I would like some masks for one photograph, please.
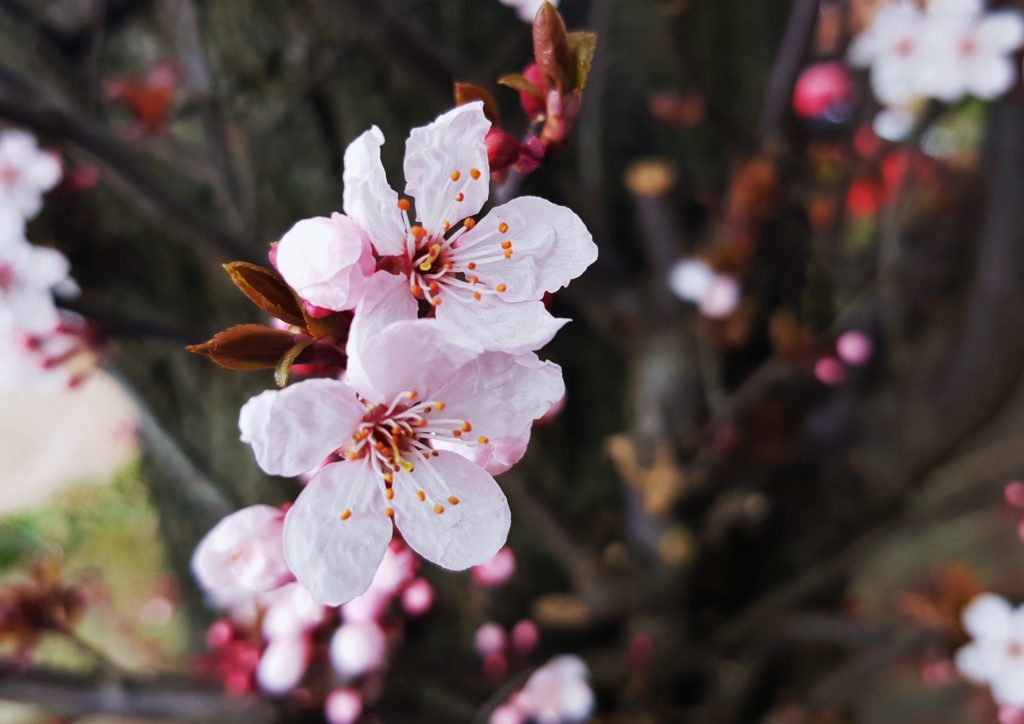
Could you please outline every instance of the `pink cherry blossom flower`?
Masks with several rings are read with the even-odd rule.
[[[432,608],[435,596],[433,588],[427,580],[420,578],[411,582],[402,592],[402,607],[407,614],[413,616],[422,616]]]
[[[359,718],[362,712],[362,696],[358,690],[350,688],[341,688],[331,692],[325,701],[324,714],[328,724],[354,724]]]
[[[527,653],[535,648],[539,642],[540,637],[538,627],[532,620],[525,619],[518,622],[513,626],[511,634],[511,641],[513,649],[519,654],[523,654]]]
[[[483,349],[522,352],[535,350],[546,344],[567,320],[553,318],[540,301],[545,293],[558,291],[583,272],[597,258],[597,248],[582,221],[568,209],[534,197],[520,197],[494,209],[478,221],[473,218],[483,207],[489,196],[489,167],[485,137],[491,124],[484,115],[482,103],[475,102],[451,110],[426,127],[414,129],[407,140],[405,162],[406,194],[416,200],[415,224],[410,217],[411,204],[389,187],[379,152],[385,138],[376,126],[356,139],[345,152],[344,211],[366,231],[385,268],[401,274],[407,283],[394,293],[423,300],[436,308],[434,313],[453,338],[461,337]]]
[[[284,555],[294,576],[325,605],[341,605],[367,590],[397,528],[411,548],[426,559],[451,570],[462,570],[489,560],[505,542],[511,518],[507,501],[491,475],[509,467],[512,447],[520,457],[527,445],[533,420],[543,415],[565,393],[560,368],[531,354],[481,353],[450,343],[437,319],[415,319],[414,299],[393,292],[405,282],[391,274],[379,274],[367,292],[349,334],[347,381],[328,379],[306,380],[279,391],[267,391],[245,403],[239,420],[243,439],[252,445],[259,465],[270,474],[293,476],[310,469],[335,451],[343,460],[327,465],[309,482],[285,517]],[[496,460],[489,449],[496,444],[507,454]]]
[[[540,724],[553,724],[583,721],[589,717],[594,707],[594,696],[588,681],[589,672],[583,660],[573,655],[563,655],[554,658],[531,675],[524,688],[516,699],[517,706]]]
[[[304,637],[274,639],[262,653],[256,672],[256,680],[261,689],[268,694],[279,696],[292,691],[301,681],[307,670],[312,652],[311,642]]]
[[[384,666],[387,658],[387,639],[385,633],[376,622],[369,621],[345,622],[337,629],[330,642],[330,659],[336,672],[346,678],[356,678],[378,670]]]
[[[223,605],[251,596],[255,593],[272,590],[289,581],[291,576],[284,559],[282,544],[284,514],[280,509],[264,505],[255,505],[238,511],[221,520],[202,540],[197,547],[192,560],[192,569],[200,585],[218,604]]]
[[[854,67],[869,67],[872,90],[878,100],[887,105],[904,106],[919,94],[919,80],[924,54],[920,36],[924,27],[925,15],[914,6],[907,4],[891,4],[882,6],[875,15],[870,26],[856,38],[850,47],[848,59]]]
[[[532,23],[544,2],[551,2],[549,3],[558,8],[559,0],[499,0],[502,4],[514,8],[521,19],[525,22]]]
[[[301,638],[324,622],[328,616],[327,609],[316,601],[310,591],[298,583],[292,582],[260,596],[260,601],[265,609],[262,622],[262,633],[264,638],[269,640]]]
[[[1019,708],[1024,707],[1024,607],[1013,608],[1006,600],[994,594],[987,593],[977,596],[965,609],[961,618],[965,628],[973,640],[956,652],[955,663],[960,673],[971,681],[989,686],[995,701],[1000,705]]]
[[[299,221],[281,239],[276,248],[275,258],[277,269],[290,286],[309,302],[327,310],[340,311],[354,308],[375,268],[375,261],[368,237],[358,225],[346,216],[336,213],[329,218],[321,217]]]
[[[681,260],[676,263],[669,272],[668,281],[669,287],[676,296],[688,302],[695,303],[702,314],[712,319],[722,319],[731,315],[739,304],[741,293],[739,281],[731,275],[716,272],[703,260],[695,258]]]
[[[61,164],[56,154],[40,149],[34,136],[24,131],[15,129],[0,132],[0,206],[14,206],[25,219],[33,218],[42,208],[42,195],[58,184],[62,174]]]
[[[415,574],[417,562],[410,548],[393,543],[388,548],[367,590],[342,606],[342,615],[346,621],[366,621],[380,619],[393,598],[399,591]]]
[[[858,366],[865,364],[871,359],[874,349],[872,339],[862,332],[856,330],[852,330],[843,333],[836,341],[836,350],[840,358],[849,365]]]
[[[477,630],[474,636],[474,648],[481,657],[486,657],[493,654],[498,654],[504,651],[507,641],[507,636],[505,630],[498,624],[494,622],[487,622],[480,626]]]
[[[53,291],[57,288],[75,288],[68,277],[69,265],[67,260],[59,251],[33,245],[22,239],[0,245],[0,331],[33,334],[44,334],[54,332],[59,325],[60,316],[53,298]]]
[[[487,587],[498,586],[508,581],[516,571],[516,561],[514,553],[509,547],[503,547],[491,560],[472,569],[472,575],[475,582],[479,585]]]

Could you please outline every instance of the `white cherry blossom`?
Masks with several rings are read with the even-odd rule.
[[[0,206],[12,206],[26,219],[34,217],[42,208],[42,195],[58,184],[62,174],[61,163],[55,153],[41,150],[33,134],[17,129],[0,131]]]
[[[1024,606],[1014,608],[1004,599],[994,594],[986,593],[975,598],[962,613],[963,626],[972,637],[972,641],[957,651],[955,659],[956,665],[961,674],[975,683],[988,685],[996,702],[1001,705],[1019,708],[1024,707]]]

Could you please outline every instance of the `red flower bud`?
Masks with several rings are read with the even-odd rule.
[[[546,108],[544,98],[525,92],[520,92],[520,100],[523,110],[530,119],[534,119],[538,117],[542,117],[545,113]],[[543,75],[538,67],[535,63],[528,66],[523,72],[523,76],[534,85],[543,96],[545,91],[545,84]]]
[[[488,132],[485,138],[488,154],[489,165],[492,172],[501,172],[513,164],[520,155],[520,143],[516,137],[498,127],[492,127]]]

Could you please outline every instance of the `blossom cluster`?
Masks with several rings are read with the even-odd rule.
[[[883,136],[899,136],[908,131],[923,100],[930,98],[951,104],[969,95],[988,100],[1000,96],[1012,86],[1018,74],[1013,54],[1024,42],[1024,18],[1014,10],[985,12],[981,0],[930,0],[923,10],[910,3],[887,3],[878,10],[871,23],[851,44],[847,57],[852,65],[870,69],[871,87],[878,100],[886,107],[876,120],[876,127]]]
[[[57,250],[32,244],[27,238],[27,223],[40,212],[44,193],[55,187],[62,177],[61,163],[55,154],[40,149],[32,134],[19,130],[0,131],[0,389],[15,389],[27,384],[47,386],[66,384],[73,381],[61,363],[77,352],[80,341],[68,328],[73,321],[56,307],[54,293],[71,294],[77,289],[69,276],[69,261]]]

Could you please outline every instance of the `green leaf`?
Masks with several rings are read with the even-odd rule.
[[[531,81],[521,74],[509,74],[501,77],[498,81],[499,84],[513,89],[517,91],[524,92],[534,96],[543,101],[543,93]]]
[[[301,306],[294,293],[276,270],[245,262],[234,262],[222,265],[235,284],[257,307],[274,317],[292,325],[305,326],[305,321]]]
[[[246,324],[232,327],[217,334],[210,340],[201,344],[188,346],[188,351],[208,357],[220,366],[230,369],[240,370],[272,369],[277,367],[279,361],[296,343],[296,335],[286,331],[255,324]]]
[[[575,72],[574,89],[584,89],[593,64],[597,46],[597,34],[592,32],[573,32],[568,35],[569,44],[572,54]]]
[[[533,23],[533,38],[535,59],[541,71],[561,91],[572,89],[575,76],[575,66],[564,21],[556,9],[549,2],[544,2]]]
[[[454,88],[456,105],[460,106],[475,101],[482,101],[484,113],[493,126],[497,127],[501,125],[500,111],[491,93],[485,88],[469,83],[456,82]]]
[[[300,354],[316,341],[313,338],[302,335],[290,349],[281,357],[276,366],[275,371],[275,382],[279,388],[283,388],[288,384],[291,368]]]

